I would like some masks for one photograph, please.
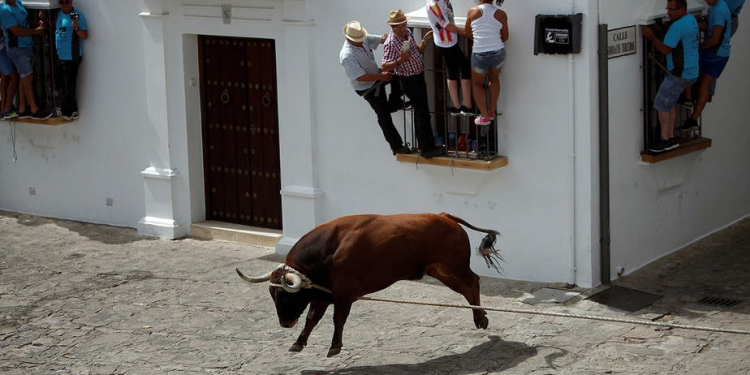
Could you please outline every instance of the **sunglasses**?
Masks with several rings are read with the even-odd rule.
[[[58,0],[57,3],[61,5],[66,5],[71,3],[73,1],[71,0]]]

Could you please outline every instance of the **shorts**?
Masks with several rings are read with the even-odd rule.
[[[13,63],[21,78],[24,78],[28,76],[33,74],[33,68],[34,56],[33,49],[29,48],[6,48],[6,52],[8,56]]]
[[[506,53],[504,49],[499,50],[486,52],[473,53],[471,57],[471,65],[473,71],[479,74],[486,74],[491,68],[496,70],[502,68],[506,59]]]
[[[463,51],[462,51],[458,45],[446,48],[438,47],[437,48],[444,58],[447,66],[447,80],[458,80],[459,78],[466,79],[471,79],[471,74],[470,63]]]
[[[4,47],[0,52],[0,71],[4,75],[10,75],[16,73],[16,69],[13,63],[9,58],[6,53],[6,49]]]
[[[671,75],[667,75],[664,79],[654,100],[653,108],[661,112],[670,112],[675,106],[680,95],[684,89],[692,86],[698,79],[684,79],[675,77]]]
[[[729,57],[722,57],[717,55],[713,52],[706,50],[701,50],[699,54],[699,63],[701,72],[709,75],[715,78],[719,78],[724,69],[729,61]]]

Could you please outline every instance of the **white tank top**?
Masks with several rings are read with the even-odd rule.
[[[504,48],[504,44],[501,38],[501,32],[503,24],[496,20],[494,15],[497,8],[492,4],[480,4],[478,6],[482,13],[480,17],[471,22],[474,43],[472,49],[472,53],[479,53],[499,50]]]

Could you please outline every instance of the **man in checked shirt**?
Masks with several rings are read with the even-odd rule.
[[[408,18],[401,9],[391,12],[387,24],[391,26],[392,31],[384,41],[384,54],[381,67],[383,71],[391,71],[398,76],[403,93],[410,99],[414,110],[415,130],[421,156],[427,159],[445,154],[445,149],[441,146],[436,146],[433,135],[427,93],[427,87],[424,75],[424,67],[423,54],[427,42],[432,39],[433,31],[427,31],[418,46],[412,33],[406,26]]]

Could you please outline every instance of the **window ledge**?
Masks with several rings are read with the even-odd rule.
[[[76,119],[66,120],[62,117],[53,116],[45,120],[23,119],[15,118],[7,120],[3,120],[9,122],[30,123],[42,125],[55,126],[76,121]]]
[[[412,163],[419,165],[431,165],[465,169],[483,171],[489,171],[501,168],[507,166],[508,162],[507,156],[500,156],[491,160],[476,160],[444,156],[427,159],[419,156],[419,154],[414,153],[412,154],[400,154],[396,155],[397,162]]]
[[[705,149],[711,147],[712,143],[711,139],[701,137],[681,144],[679,148],[661,153],[656,153],[649,151],[645,151],[641,152],[641,161],[645,163],[656,163],[673,158]]]

